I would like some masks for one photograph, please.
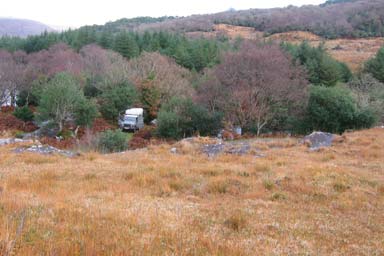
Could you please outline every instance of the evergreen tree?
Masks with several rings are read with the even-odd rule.
[[[118,52],[128,59],[136,57],[140,54],[140,50],[138,45],[136,41],[132,35],[125,32],[118,34],[115,39],[114,50]]]
[[[366,63],[364,68],[365,72],[372,74],[375,78],[381,82],[384,82],[384,47],[383,47],[378,51],[377,55]]]
[[[102,47],[106,49],[108,49],[112,47],[113,38],[112,34],[105,30],[105,31],[102,32],[101,35],[98,40],[98,44]]]

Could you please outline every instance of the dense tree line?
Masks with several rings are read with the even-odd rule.
[[[345,65],[332,59],[321,47],[311,47],[306,43],[296,46],[244,41],[217,54],[217,60],[209,66],[201,65],[200,72],[192,72],[201,63],[200,57],[190,60],[193,65],[189,69],[179,65],[180,61],[176,56],[170,57],[163,51],[162,45],[169,45],[169,38],[165,35],[147,33],[136,38],[134,34],[117,34],[135,42],[140,42],[139,38],[152,37],[159,39],[155,45],[149,44],[150,40],[144,40],[139,46],[141,50],[131,57],[124,55],[125,43],[120,53],[110,49],[105,49],[95,44],[85,45],[78,50],[63,43],[58,43],[40,51],[28,53],[19,50],[14,52],[0,51],[0,99],[2,103],[17,103],[19,107],[14,114],[24,121],[34,118],[25,106],[32,105],[37,107],[35,119],[40,121],[51,120],[61,132],[68,122],[77,126],[90,126],[95,116],[101,116],[115,124],[120,112],[130,107],[141,107],[145,109],[147,123],[157,118],[159,136],[178,138],[195,134],[208,135],[216,134],[221,128],[233,128],[239,126],[248,132],[258,134],[269,131],[289,131],[303,133],[318,130],[342,133],[345,129],[357,129],[369,127],[379,121],[383,121],[384,87],[381,78],[383,58],[382,50],[365,65],[364,73],[353,76]],[[210,41],[201,40],[190,46],[199,48],[199,43],[214,48]],[[209,57],[209,51],[200,55],[203,59]],[[180,37],[181,41],[190,42]]]
[[[137,33],[124,31],[115,33],[109,30],[101,30],[96,26],[88,26],[75,30],[71,30],[60,33],[44,33],[38,36],[31,36],[25,39],[5,37],[0,38],[0,49],[5,49],[9,51],[15,51],[20,50],[29,53],[37,52],[48,49],[52,46],[59,43],[65,43],[77,51],[86,45],[95,43],[106,49],[110,49],[119,53],[123,56],[129,59],[139,56],[143,52],[159,52],[175,59],[177,63],[191,70],[200,71],[206,67],[212,66],[218,63],[220,49],[225,49],[229,47],[228,43],[214,40],[202,39],[189,39],[182,35],[164,32],[153,32]]]

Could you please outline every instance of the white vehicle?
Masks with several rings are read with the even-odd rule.
[[[118,123],[120,128],[124,131],[126,130],[129,131],[136,131],[142,129],[144,126],[144,110],[141,108],[131,108],[120,114]]]

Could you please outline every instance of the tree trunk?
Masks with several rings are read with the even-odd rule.
[[[59,122],[59,132],[62,132],[63,128],[63,122],[61,119]]]

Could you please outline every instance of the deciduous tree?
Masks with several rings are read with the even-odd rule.
[[[247,127],[256,125],[258,135],[266,125],[277,116],[281,108],[286,108],[291,115],[300,113],[305,107],[307,103],[307,83],[303,69],[298,66],[293,65],[290,57],[283,53],[278,46],[272,45],[257,45],[251,42],[244,42],[239,52],[231,52],[226,54],[221,64],[215,69],[213,78],[207,81],[200,90],[200,92],[210,94],[210,99],[204,98],[213,107],[223,110],[228,121],[234,124],[243,127]]]

